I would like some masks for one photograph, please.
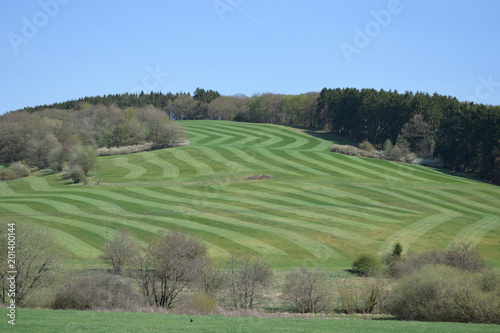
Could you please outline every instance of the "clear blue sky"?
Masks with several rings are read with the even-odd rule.
[[[311,0],[143,0],[101,1],[91,0],[3,0],[0,15],[0,113],[24,107],[63,101],[88,96],[129,92],[141,89],[168,92],[193,92],[197,87],[216,90],[225,95],[240,93],[248,95],[265,92],[295,94],[335,87],[369,88],[404,91],[421,91],[456,96],[458,99],[500,105],[500,1],[496,0],[412,0],[373,0],[369,1]]]

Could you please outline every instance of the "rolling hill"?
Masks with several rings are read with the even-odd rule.
[[[274,268],[289,268],[301,265],[346,268],[357,254],[367,252],[382,254],[390,251],[396,242],[401,242],[405,250],[420,251],[432,248],[444,248],[455,242],[472,242],[492,265],[500,268],[500,188],[441,170],[380,160],[373,160],[330,153],[331,142],[325,134],[276,125],[239,123],[222,121],[180,121],[189,134],[191,145],[141,153],[100,158],[100,167],[87,186],[69,184],[48,170],[42,170],[27,178],[0,183],[0,216],[4,219],[28,219],[52,229],[60,243],[68,249],[75,263],[96,264],[106,239],[120,228],[129,229],[139,240],[144,242],[162,228],[183,230],[206,242],[214,260],[224,259],[231,253],[248,251],[266,255]],[[103,185],[95,185],[100,178]]]

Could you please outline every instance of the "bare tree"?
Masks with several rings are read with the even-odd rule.
[[[121,229],[117,232],[112,239],[108,239],[105,249],[104,259],[112,264],[114,274],[121,274],[124,266],[126,265],[133,264],[137,260],[139,253],[139,246],[131,234],[126,230]]]
[[[285,299],[293,303],[297,310],[303,313],[316,313],[326,311],[331,307],[332,301],[332,290],[324,273],[311,271],[306,268],[302,268],[291,272],[286,276],[283,293]]]
[[[15,297],[17,304],[21,305],[26,304],[30,297],[42,288],[47,287],[54,281],[54,272],[56,267],[60,264],[63,257],[61,249],[56,244],[49,231],[33,224],[23,221],[5,221],[0,228],[0,245],[3,251],[7,250],[8,230],[8,226],[15,229],[15,244],[13,249],[15,254],[15,262],[9,261],[14,267],[7,265],[7,260],[2,259],[2,263],[0,267],[0,275],[2,278],[2,301],[5,302],[6,291],[11,289],[6,277],[12,275],[7,271],[16,271],[14,283],[15,287]]]
[[[143,257],[139,259],[138,269],[134,271],[133,276],[138,283],[144,296],[145,296],[151,305],[155,305],[161,307],[171,308],[179,295],[190,283],[197,280],[209,266],[209,260],[207,254],[207,248],[198,240],[194,238],[177,231],[169,233],[161,231],[160,238],[150,242]]]
[[[253,309],[258,299],[266,287],[271,283],[272,271],[265,260],[258,256],[251,256],[247,254],[240,257],[232,256],[229,261],[229,266],[228,277],[230,286],[229,295],[232,306],[236,309]]]

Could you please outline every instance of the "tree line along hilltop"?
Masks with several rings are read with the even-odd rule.
[[[69,153],[72,146],[117,147],[152,142],[157,147],[171,146],[175,140],[185,135],[173,120],[208,119],[280,124],[307,127],[326,130],[371,148],[398,151],[394,159],[404,160],[398,157],[411,154],[419,158],[439,158],[446,168],[475,175],[496,184],[500,184],[500,107],[459,101],[454,97],[435,94],[348,88],[324,89],[319,93],[313,92],[296,95],[265,93],[249,97],[244,95],[224,96],[215,91],[197,88],[194,93],[167,93],[157,92],[134,94],[129,93],[92,97],[86,97],[61,103],[29,107],[0,116],[0,163],[23,161],[30,166],[45,168],[58,161],[56,151]]]

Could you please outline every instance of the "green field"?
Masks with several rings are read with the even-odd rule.
[[[303,265],[331,268],[348,268],[355,255],[365,252],[382,254],[388,252],[396,242],[401,242],[405,250],[420,251],[433,248],[445,248],[454,242],[472,242],[492,265],[500,268],[500,188],[446,172],[419,166],[333,154],[328,151],[332,143],[325,134],[274,125],[213,121],[185,121],[179,123],[188,131],[191,145],[142,153],[101,158],[98,172],[93,174],[89,186],[73,185],[44,169],[30,177],[8,182],[0,182],[0,215],[3,220],[28,218],[53,230],[60,243],[68,249],[75,263],[97,264],[107,236],[120,228],[129,229],[142,243],[162,228],[183,230],[206,242],[214,259],[225,259],[230,253],[251,251],[265,255],[274,267],[286,269]],[[248,179],[260,175],[268,175],[270,179]],[[102,186],[93,185],[102,178]]]
[[[447,323],[407,322],[383,319],[379,320],[364,320],[349,316],[325,317],[321,316],[311,317],[316,319],[237,317],[173,315],[165,314],[73,311],[20,309],[17,314],[16,326],[8,325],[6,318],[0,325],[0,332],[62,332],[122,333],[131,332],[187,332],[196,333],[200,332],[213,333],[225,332],[236,333],[250,332],[254,333],[283,332],[347,332],[398,333],[402,332],[465,333],[475,333],[500,332],[499,325]]]

